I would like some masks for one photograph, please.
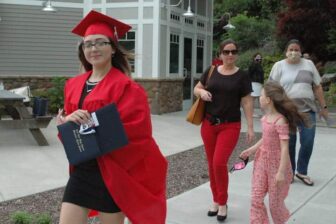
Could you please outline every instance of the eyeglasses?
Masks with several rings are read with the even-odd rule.
[[[90,49],[94,46],[98,49],[100,49],[105,46],[107,45],[111,45],[111,42],[105,41],[101,41],[93,42],[87,41],[89,42],[84,42],[83,45],[83,49]]]
[[[229,55],[231,52],[232,55],[236,55],[238,52],[238,50],[224,50],[222,51],[223,55]]]
[[[243,161],[238,162],[233,165],[229,172],[231,173],[237,170],[241,170],[245,168],[249,160],[249,158],[248,156],[245,160],[241,159],[243,158],[239,158],[242,160],[243,160]]]

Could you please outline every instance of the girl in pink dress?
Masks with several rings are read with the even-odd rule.
[[[262,138],[256,144],[242,152],[240,157],[245,159],[256,152],[254,164],[252,183],[252,192],[250,218],[250,224],[268,224],[269,222],[266,208],[263,200],[268,192],[269,198],[269,207],[274,224],[283,224],[288,220],[290,213],[286,207],[284,201],[288,194],[290,184],[293,177],[290,161],[288,148],[289,138],[289,131],[296,131],[296,127],[299,122],[305,122],[305,118],[298,111],[296,107],[290,99],[286,95],[283,88],[278,84],[269,80],[264,86],[260,98],[260,105],[266,114],[261,118],[262,126]]]

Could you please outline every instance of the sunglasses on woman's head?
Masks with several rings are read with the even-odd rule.
[[[236,50],[224,50],[222,51],[223,55],[229,55],[231,52],[232,55],[236,55],[238,52],[238,50],[234,49]]]
[[[235,163],[232,167],[229,172],[232,173],[232,172],[237,170],[241,170],[245,168],[249,160],[249,157],[248,157],[244,160],[241,158],[240,158],[242,161]]]

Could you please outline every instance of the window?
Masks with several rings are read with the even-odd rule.
[[[171,34],[170,37],[170,55],[169,72],[172,73],[178,73],[179,69],[179,36],[174,34]]]
[[[180,16],[174,13],[171,13],[170,18],[172,21],[179,22],[180,20]]]
[[[203,71],[203,62],[204,46],[204,40],[198,39],[197,42],[197,58],[196,73],[202,73]]]
[[[197,26],[200,28],[204,29],[205,25],[204,22],[198,21],[197,22]]]
[[[185,24],[189,25],[193,25],[193,19],[185,18]]]
[[[127,50],[135,54],[135,31],[128,31],[124,37],[119,39],[119,43]],[[135,59],[132,59],[129,61],[133,72],[135,71]]]

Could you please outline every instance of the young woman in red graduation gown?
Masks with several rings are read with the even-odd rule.
[[[115,103],[119,113],[129,141],[128,145],[90,161],[71,167],[70,177],[65,191],[61,209],[60,224],[79,224],[87,222],[86,218],[90,210],[95,210],[99,212],[99,219],[102,224],[122,224],[126,215],[133,224],[164,224],[166,215],[166,181],[167,163],[160,151],[152,136],[152,130],[149,107],[146,94],[143,88],[129,78],[130,70],[126,52],[122,50],[118,44],[116,34],[120,37],[129,30],[129,26],[92,10],[74,29],[73,32],[83,37],[83,41],[79,48],[79,56],[87,72],[68,80],[65,87],[65,100],[64,104],[65,116],[58,115],[58,123],[72,121],[79,124],[87,123],[90,118],[90,113],[110,103]]]

